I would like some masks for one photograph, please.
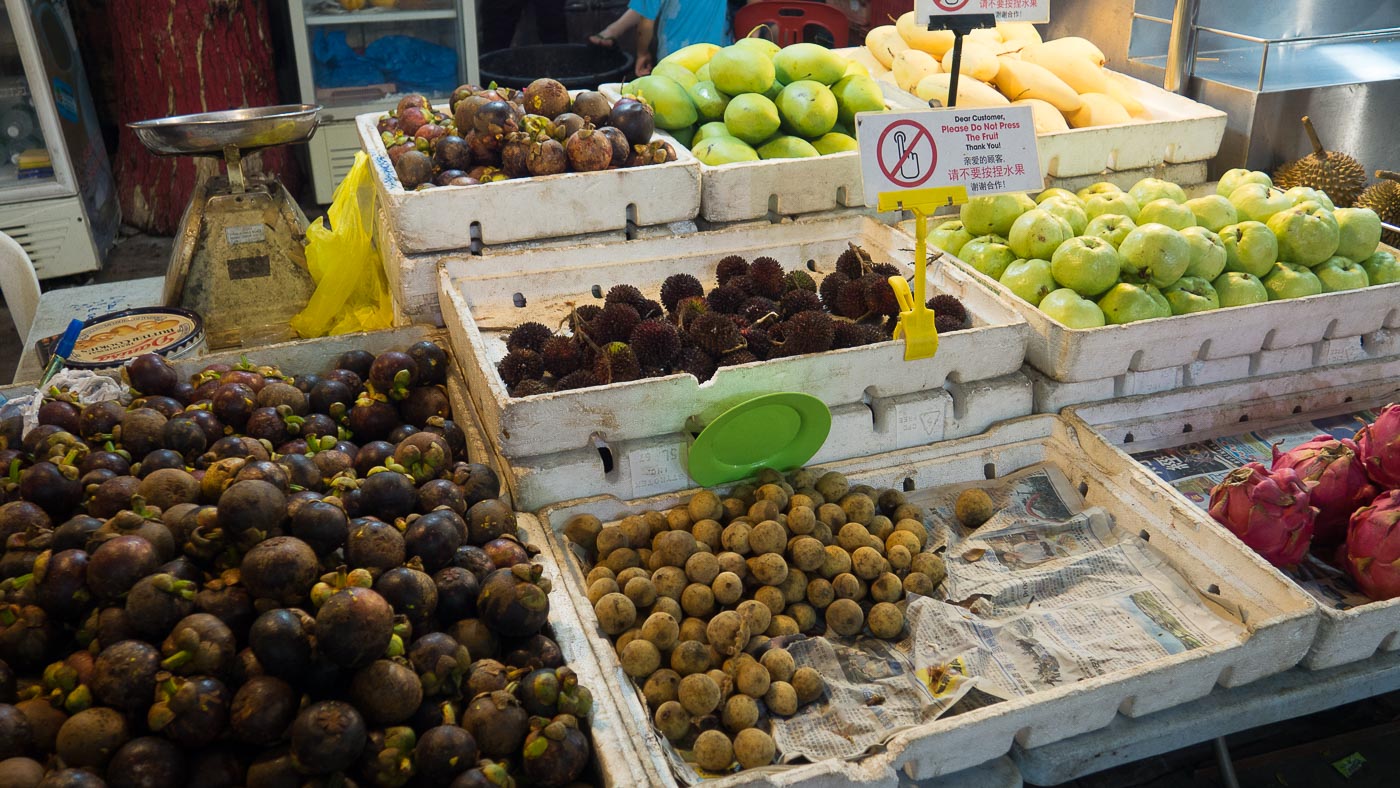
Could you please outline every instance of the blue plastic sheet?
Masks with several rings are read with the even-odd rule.
[[[313,37],[312,50],[316,84],[328,88],[347,87],[383,83],[395,83],[399,92],[447,93],[457,85],[457,55],[453,49],[410,36],[397,35],[381,37],[368,45],[362,55],[349,45],[344,30],[317,30]]]

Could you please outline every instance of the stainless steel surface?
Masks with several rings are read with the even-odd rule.
[[[1176,0],[1172,22],[1172,33],[1166,57],[1164,89],[1174,93],[1184,94],[1195,62],[1196,24],[1200,0]]]
[[[185,115],[142,121],[129,124],[143,144],[153,153],[160,155],[195,155],[224,156],[226,146],[232,145],[245,152],[273,146],[301,142],[311,137],[318,125],[320,106],[307,104],[294,104]]]

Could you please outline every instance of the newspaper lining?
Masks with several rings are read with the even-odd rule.
[[[1360,411],[1355,413],[1323,418],[1233,435],[1223,436],[1171,448],[1143,451],[1130,454],[1133,458],[1176,489],[1203,511],[1208,509],[1210,492],[1232,470],[1251,461],[1271,466],[1273,446],[1278,445],[1280,451],[1287,451],[1320,435],[1329,435],[1335,439],[1353,438],[1357,430],[1377,417],[1375,411]],[[1345,572],[1311,554],[1297,567],[1282,570],[1323,605],[1339,610],[1343,610],[1370,603],[1371,599],[1360,593]]]

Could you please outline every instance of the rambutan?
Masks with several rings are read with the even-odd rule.
[[[511,396],[517,398],[537,395],[551,392],[553,389],[547,384],[542,381],[534,379],[526,379],[510,390]]]
[[[739,255],[730,255],[720,260],[716,269],[717,284],[721,286],[727,284],[733,277],[747,274],[749,269],[749,262]]]
[[[544,370],[541,355],[531,349],[510,350],[498,365],[498,371],[503,381],[509,386],[515,386],[526,379],[537,379],[542,376]]]
[[[780,305],[780,313],[783,318],[788,318],[800,312],[807,311],[822,311],[822,302],[816,293],[805,289],[792,289],[783,294]]]
[[[735,366],[754,362],[760,360],[755,355],[746,349],[740,349],[726,354],[722,356],[719,362],[719,366]]]
[[[836,349],[863,346],[885,341],[890,338],[875,326],[844,320],[834,320],[834,326],[832,348]]]
[[[785,273],[780,263],[775,258],[765,256],[756,258],[750,265],[748,274],[753,284],[753,289],[756,295],[775,300],[781,297],[785,289]]]
[[[605,304],[624,303],[632,306],[640,312],[640,308],[647,299],[635,286],[628,284],[618,284],[609,289],[604,298]]]
[[[739,310],[739,314],[750,324],[757,322],[765,316],[779,311],[779,305],[770,299],[759,296],[754,296],[746,300]]]
[[[926,306],[936,313],[936,318],[948,318],[948,324],[957,326],[951,331],[967,327],[969,320],[969,316],[964,304],[956,297],[950,294],[943,293],[934,296],[928,300]]]
[[[862,277],[861,282],[864,288],[866,310],[870,313],[887,315],[888,316],[897,315],[900,311],[899,303],[887,278],[876,273],[872,273]]]
[[[600,349],[594,363],[593,372],[603,383],[614,383],[640,379],[641,370],[636,356],[631,347],[623,342],[612,342]]]
[[[567,337],[557,336],[551,338],[543,347],[541,354],[544,369],[556,378],[562,378],[580,368],[583,362],[582,354],[575,339]]]
[[[818,289],[821,300],[827,310],[835,312],[840,291],[851,278],[838,271],[829,274],[822,279]]]
[[[508,350],[526,349],[538,352],[542,349],[544,345],[553,335],[552,331],[541,323],[530,321],[518,325],[507,335],[506,346]]]
[[[727,284],[714,289],[708,294],[707,299],[710,309],[716,312],[732,314],[738,312],[750,296],[746,291],[732,284]]]
[[[626,342],[630,337],[632,331],[641,319],[636,309],[629,304],[618,302],[611,302],[604,307],[600,316],[590,323],[590,337],[599,344],[611,342]]]
[[[638,323],[630,335],[629,343],[639,363],[644,367],[665,369],[674,361],[680,351],[680,337],[675,327],[666,321],[650,319]]]
[[[687,328],[687,334],[693,343],[712,358],[717,358],[728,352],[746,347],[738,326],[724,315],[709,313],[699,317]]]
[[[692,375],[702,382],[711,378],[716,370],[717,366],[715,360],[697,347],[692,346],[682,349],[674,368],[679,372],[684,372]]]
[[[815,293],[817,290],[817,286],[813,278],[807,271],[799,270],[793,270],[784,275],[784,285],[785,291],[799,290],[805,290]]]
[[[833,319],[824,312],[809,312],[801,312],[780,325],[781,335],[780,347],[782,356],[792,356],[825,351],[831,349],[834,337],[835,327]]]
[[[590,370],[581,369],[567,375],[558,381],[556,385],[556,391],[566,391],[602,385],[602,381]]]
[[[697,278],[687,273],[676,273],[666,278],[661,287],[660,292],[661,303],[669,313],[674,313],[680,301],[687,297],[704,296],[704,287]]]

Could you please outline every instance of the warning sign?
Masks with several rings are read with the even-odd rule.
[[[1044,23],[1049,21],[1049,0],[916,0],[914,9],[917,19],[926,23],[930,16],[973,14],[994,14],[998,22],[1014,21]]]
[[[942,109],[907,112],[858,113],[857,124],[866,205],[878,207],[881,195],[952,188],[963,202],[970,196],[1012,191],[1038,191],[1043,188],[1031,107]]]

